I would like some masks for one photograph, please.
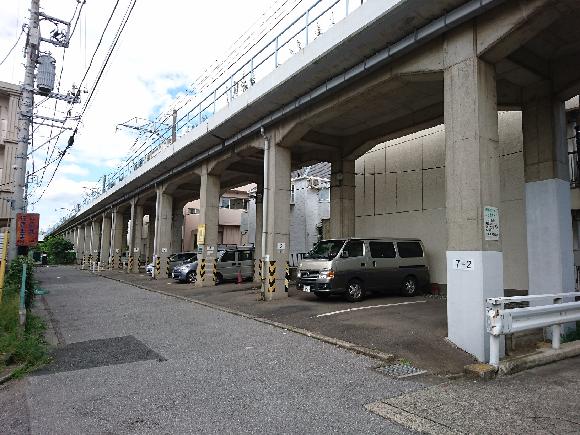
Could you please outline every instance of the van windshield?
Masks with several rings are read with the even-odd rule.
[[[313,259],[332,259],[336,257],[344,244],[345,240],[323,240],[315,245],[313,249],[304,256],[304,258]]]

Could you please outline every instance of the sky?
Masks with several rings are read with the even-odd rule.
[[[168,107],[175,98],[183,94],[204,69],[222,57],[247,29],[279,0],[259,0],[165,1],[138,0],[126,27],[82,120],[73,146],[60,164],[50,185],[46,186],[54,171],[54,164],[42,171],[48,154],[55,156],[54,141],[42,145],[60,130],[40,126],[34,133],[34,148],[38,148],[28,160],[28,172],[36,172],[40,186],[33,185],[30,190],[28,211],[41,213],[41,229],[46,230],[78,203],[88,189],[97,187],[99,177],[117,166],[122,161],[135,139],[135,132],[128,129],[116,129],[116,125],[135,117],[152,118]],[[50,52],[56,60],[57,79],[62,68],[60,93],[65,93],[80,83],[109,16],[117,0],[86,0],[70,45],[63,56],[63,49],[43,42],[40,50]],[[0,8],[0,62],[17,40],[23,24],[28,22],[29,0],[2,0]],[[117,9],[82,88],[90,89],[124,13],[132,0],[119,0]],[[25,33],[11,54],[0,67],[0,80],[20,85],[24,72],[23,50]],[[70,20],[78,0],[41,0],[41,11],[53,17]],[[37,114],[62,119],[70,106],[60,101],[55,107],[55,100],[48,100],[37,107]],[[65,130],[56,144],[60,149],[64,148],[71,133]],[[41,28],[43,36],[48,36],[51,26],[44,24]],[[80,111],[83,102],[72,107],[72,115]],[[86,99],[88,94],[82,92],[80,100]],[[42,102],[42,98],[36,95],[35,103]],[[77,124],[69,121],[68,126]]]

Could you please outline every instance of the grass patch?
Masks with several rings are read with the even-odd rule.
[[[35,370],[49,361],[48,347],[44,339],[44,333],[46,326],[42,319],[29,312],[32,304],[33,290],[28,287],[34,287],[33,270],[30,266],[29,271],[30,282],[27,278],[27,313],[24,329],[19,324],[19,287],[15,284],[19,282],[18,275],[6,279],[2,303],[0,305],[0,372],[8,366],[16,365],[21,367],[14,373],[14,377],[20,377],[29,372]]]
[[[580,340],[580,322],[576,322],[576,330],[566,333],[562,338],[562,343],[565,343]]]

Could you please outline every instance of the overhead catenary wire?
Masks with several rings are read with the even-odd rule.
[[[78,117],[77,123],[73,134],[69,139],[67,146],[63,149],[55,159],[45,165],[45,169],[53,163],[56,162],[55,168],[43,191],[32,204],[36,204],[42,198],[53,179],[65,155],[74,143],[74,138],[77,132],[83,117],[87,110],[110,59],[117,45],[129,19],[136,4],[137,0],[133,0],[128,7],[119,26],[105,58],[102,64],[88,96]]]
[[[6,55],[0,62],[0,66],[2,66],[5,61],[6,61],[18,44],[27,27],[27,25],[23,25],[20,33],[19,34],[17,39],[13,46],[10,49]]]

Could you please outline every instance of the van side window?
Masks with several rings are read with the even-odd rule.
[[[349,259],[350,258],[363,256],[363,241],[350,241],[345,245],[344,250],[348,252]]]
[[[246,250],[241,250],[243,251],[238,251],[238,261],[241,261],[252,260],[252,252],[254,251]]]
[[[395,250],[393,242],[380,242],[373,241],[369,242],[371,257],[376,258],[396,258]]]
[[[222,256],[220,261],[223,262],[234,262],[235,260],[235,251],[226,251]]]
[[[410,258],[423,257],[423,251],[420,242],[397,242],[397,246],[400,258]]]

